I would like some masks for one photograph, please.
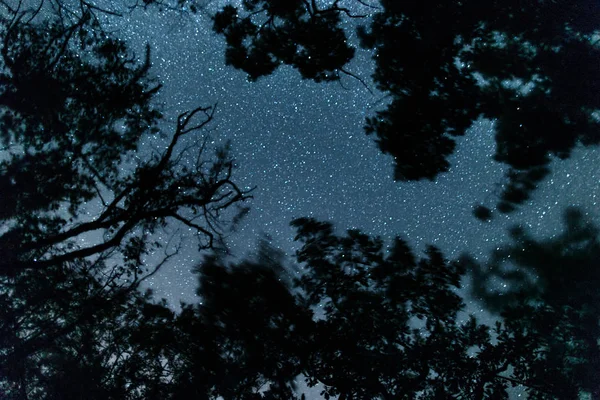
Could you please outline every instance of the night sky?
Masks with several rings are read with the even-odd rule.
[[[169,142],[178,114],[199,106],[218,105],[214,120],[202,134],[210,136],[209,144],[214,147],[230,141],[237,167],[232,180],[244,189],[255,188],[247,204],[252,210],[233,232],[227,234],[227,243],[233,261],[253,255],[258,240],[267,236],[288,255],[290,265],[298,245],[293,241],[294,230],[288,225],[293,218],[312,217],[333,222],[340,233],[353,228],[389,241],[396,236],[407,239],[418,254],[429,244],[437,246],[449,260],[467,252],[482,262],[492,250],[508,242],[507,228],[518,224],[525,227],[537,238],[546,238],[561,232],[563,212],[567,206],[580,206],[596,224],[600,225],[600,149],[577,148],[567,161],[555,160],[550,167],[552,172],[533,193],[532,199],[509,216],[496,213],[490,222],[482,222],[473,217],[473,207],[479,203],[493,210],[505,182],[506,167],[494,161],[494,121],[477,120],[464,137],[458,139],[456,153],[450,157],[451,170],[433,181],[393,182],[393,159],[381,153],[373,139],[363,132],[364,119],[385,106],[385,95],[377,91],[370,78],[374,68],[370,52],[357,48],[356,56],[346,69],[362,78],[369,88],[350,76],[342,76],[341,82],[319,83],[302,79],[299,73],[290,67],[281,67],[271,75],[249,83],[245,73],[226,66],[224,60],[224,39],[212,32],[211,15],[230,0],[206,0],[211,3],[197,15],[183,11],[138,8],[120,17],[99,14],[106,29],[125,41],[138,57],[143,57],[146,44],[151,46],[152,73],[163,86],[156,99],[166,118],[161,127],[168,136],[145,137],[140,145],[139,156],[143,161],[153,153],[162,153]],[[166,298],[171,307],[178,310],[180,301],[191,303],[200,301],[196,294],[197,278],[191,271],[203,259],[193,234],[180,226],[176,229],[170,226],[158,239],[172,248],[181,242],[180,253],[143,284],[153,290],[157,299]],[[493,319],[477,301],[468,296],[469,282],[465,279],[463,291],[468,311],[489,324]],[[103,0],[93,2],[104,9],[123,11],[123,1]],[[350,20],[346,27],[352,44],[357,46],[354,24],[368,22],[364,20]],[[299,378],[299,390],[307,393],[309,399],[318,399],[318,387],[309,391]],[[203,138],[184,136],[182,146]],[[147,260],[151,266],[163,255],[159,252]],[[356,0],[342,0],[340,6],[356,6]],[[511,390],[511,398],[520,397],[519,388]],[[367,13],[369,8],[353,9],[357,13]],[[497,280],[497,289],[501,291],[505,285]],[[96,215],[93,207],[88,210],[90,218]],[[183,162],[195,163],[194,157]]]
[[[247,82],[245,74],[224,65],[223,40],[212,32],[209,15],[225,2],[213,2],[206,12],[195,16],[172,11],[138,10],[123,18],[111,19],[109,26],[120,37],[127,41],[136,54],[142,55],[145,42],[152,46],[153,72],[164,86],[158,97],[171,128],[178,113],[198,106],[219,103],[215,119],[206,132],[216,144],[230,140],[239,168],[233,178],[242,187],[256,187],[249,205],[252,209],[237,231],[227,237],[233,256],[240,258],[250,254],[261,235],[271,236],[274,245],[293,255],[295,247],[289,222],[296,217],[309,216],[332,221],[340,231],[353,228],[389,239],[397,235],[408,239],[419,251],[427,244],[437,245],[449,259],[466,251],[480,259],[507,240],[506,228],[517,223],[528,226],[537,237],[546,237],[560,231],[562,214],[565,206],[576,205],[593,214],[598,223],[600,196],[600,159],[598,150],[578,149],[569,160],[554,162],[551,166],[553,173],[534,194],[532,201],[510,216],[497,215],[490,223],[482,223],[473,217],[472,208],[477,202],[493,208],[503,181],[504,167],[491,159],[494,149],[493,122],[484,120],[476,122],[466,136],[459,140],[456,153],[451,159],[452,169],[434,182],[400,183],[392,180],[392,159],[380,153],[371,137],[367,137],[362,128],[365,117],[384,105],[385,98],[373,88],[371,93],[355,79],[343,75],[341,83],[316,83],[302,79],[295,70],[285,67],[253,83]],[[188,239],[179,257],[148,282],[158,297],[165,297],[175,308],[180,301],[195,302],[196,277],[189,271],[201,258],[192,239]],[[369,83],[373,67],[369,52],[360,49],[348,69]],[[160,149],[164,141],[149,138],[142,146],[142,152]],[[478,313],[479,305],[469,299],[469,311]]]

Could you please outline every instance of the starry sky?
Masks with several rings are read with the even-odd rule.
[[[563,210],[569,206],[581,206],[595,223],[600,224],[600,150],[578,148],[569,160],[553,162],[552,173],[534,193],[530,202],[511,215],[497,215],[491,222],[483,223],[472,216],[473,206],[480,203],[493,209],[502,186],[505,167],[491,160],[494,149],[494,122],[487,120],[476,121],[465,136],[458,140],[457,150],[450,160],[452,169],[435,180],[408,183],[394,182],[392,159],[380,153],[371,137],[366,136],[363,130],[364,119],[385,105],[385,97],[371,86],[369,91],[358,81],[345,75],[340,82],[318,84],[302,79],[296,71],[288,67],[279,68],[274,74],[250,83],[243,72],[224,65],[224,40],[212,32],[210,16],[228,1],[211,0],[207,9],[196,15],[180,12],[137,9],[120,17],[103,16],[106,29],[124,40],[137,55],[143,56],[146,43],[152,47],[152,73],[164,85],[157,98],[165,115],[164,132],[172,133],[177,115],[200,105],[218,104],[215,119],[205,132],[214,146],[230,141],[238,167],[233,179],[242,188],[255,188],[249,214],[227,239],[233,258],[240,259],[252,254],[258,239],[267,234],[275,245],[291,257],[299,246],[293,242],[294,233],[289,224],[293,218],[309,216],[333,222],[339,231],[355,229],[390,240],[397,235],[407,239],[419,253],[428,244],[435,244],[450,260],[466,252],[480,260],[508,240],[507,228],[519,223],[540,239],[560,233]],[[179,301],[196,302],[197,279],[190,270],[202,260],[195,241],[183,232],[177,233],[183,241],[182,251],[146,282],[158,298],[166,298],[171,306],[178,308]],[[356,57],[347,68],[368,83],[374,67],[368,51],[357,49]],[[169,138],[151,137],[140,143],[140,158],[164,149]],[[466,296],[467,311],[485,322],[491,318],[476,300]],[[94,3],[107,9],[119,10],[124,4],[115,0],[100,0]],[[309,390],[299,381],[301,391],[316,399],[318,389]],[[356,43],[353,19],[347,27],[351,43]],[[469,284],[467,279],[462,293],[467,293]],[[516,389],[510,396],[520,397]],[[357,2],[347,1],[347,7]]]
[[[384,104],[384,96],[373,88],[371,93],[355,79],[344,75],[340,83],[316,83],[302,79],[296,71],[285,66],[271,75],[250,84],[244,73],[224,65],[224,41],[211,31],[210,14],[226,2],[213,0],[205,12],[193,15],[173,11],[137,10],[121,18],[110,18],[110,30],[127,41],[136,54],[142,55],[146,42],[152,47],[152,72],[164,85],[158,97],[166,116],[165,127],[169,130],[180,112],[202,105],[218,104],[215,120],[206,132],[215,144],[230,141],[239,168],[234,177],[241,187],[255,187],[249,215],[228,239],[232,254],[239,259],[251,253],[261,235],[269,234],[275,246],[292,255],[297,247],[289,223],[293,218],[307,216],[333,221],[340,231],[353,228],[389,239],[398,236],[406,238],[419,251],[427,244],[437,245],[449,259],[467,252],[480,259],[507,240],[506,228],[519,222],[538,237],[548,237],[560,231],[562,212],[567,205],[581,206],[599,223],[600,183],[599,150],[577,149],[570,160],[553,162],[553,174],[538,188],[529,204],[509,216],[498,216],[487,224],[473,218],[472,207],[479,202],[491,208],[495,205],[505,168],[491,159],[495,147],[493,121],[476,121],[466,136],[459,139],[456,153],[451,158],[452,170],[433,181],[405,183],[392,181],[392,159],[380,153],[371,137],[364,135],[363,120]],[[201,258],[192,240],[185,240],[184,251],[147,283],[159,297],[164,297],[175,307],[180,301],[195,302],[196,277],[189,271]],[[369,83],[373,67],[369,52],[360,49],[348,69]],[[148,139],[141,145],[142,151],[160,150],[164,143],[159,139]],[[478,315],[480,306],[474,300],[468,300],[469,311]],[[352,26],[347,26],[351,41],[355,39]]]

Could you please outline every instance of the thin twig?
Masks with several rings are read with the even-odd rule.
[[[364,80],[357,75],[344,69],[345,68],[339,68],[339,71],[358,80],[367,90],[371,95],[374,95],[374,93],[370,87],[366,84]]]

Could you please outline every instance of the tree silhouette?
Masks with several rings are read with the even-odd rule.
[[[211,381],[212,397],[235,398],[294,398],[293,380],[301,373],[310,386],[323,384],[322,396],[348,399],[395,398],[508,398],[508,389],[518,385],[524,387],[531,399],[575,399],[586,393],[597,399],[598,337],[597,280],[591,267],[597,264],[597,230],[582,220],[579,213],[568,211],[570,231],[550,244],[540,244],[520,235],[529,244],[523,252],[522,242],[497,252],[498,259],[512,259],[527,271],[535,268],[543,282],[502,296],[504,303],[498,305],[504,319],[493,329],[470,318],[460,323],[457,314],[465,309],[461,299],[455,292],[467,264],[460,262],[448,263],[437,249],[429,247],[422,258],[416,257],[406,242],[397,238],[388,252],[384,250],[382,241],[353,230],[344,235],[336,235],[330,223],[304,218],[293,221],[301,247],[296,256],[297,268],[301,273],[293,288],[287,284],[276,252],[258,257],[256,261],[225,265],[218,257],[208,257],[199,267],[201,304],[186,310],[196,328],[186,335],[179,334],[191,348],[202,350],[190,359],[205,361],[183,369],[193,388]],[[564,284],[565,278],[547,265],[550,261],[559,267],[578,270],[573,284]],[[503,270],[491,263],[490,276]],[[481,282],[489,281],[489,276],[478,276]]]
[[[297,0],[283,1],[279,0],[273,1],[252,0],[242,2],[246,14],[242,18],[237,7],[227,5],[214,16],[214,31],[224,36],[227,43],[225,58],[226,64],[245,71],[250,80],[255,80],[261,76],[269,75],[281,64],[291,65],[299,71],[303,78],[318,81],[329,81],[339,79],[339,72],[343,71],[343,67],[354,55],[354,49],[348,46],[343,29],[339,26],[340,20],[339,11],[345,9],[338,7],[339,0],[330,7],[322,8],[316,3]]]
[[[227,265],[217,256],[207,257],[198,267],[200,304],[185,307],[176,324],[173,347],[185,349],[182,361],[174,377],[174,386],[185,393],[194,393],[198,398],[251,399],[297,398],[294,388],[295,379],[302,374],[310,387],[322,383],[324,398],[364,399],[381,398],[505,398],[507,386],[512,382],[504,376],[509,364],[500,348],[492,344],[489,329],[472,318],[462,324],[456,319],[463,306],[461,298],[452,290],[459,286],[462,271],[459,265],[447,263],[437,249],[430,247],[423,258],[418,259],[404,241],[397,239],[387,255],[380,240],[353,230],[342,236],[335,235],[331,224],[310,219],[298,219],[293,222],[302,246],[297,255],[297,268],[303,272],[292,287],[288,285],[277,253],[263,244],[256,260]]]
[[[532,398],[577,398],[582,393],[587,393],[593,399],[600,399],[600,379],[597,373],[600,367],[600,330],[599,319],[600,289],[600,270],[598,266],[600,251],[598,228],[589,222],[580,209],[570,208],[565,211],[565,228],[563,233],[550,239],[540,240],[534,238],[521,228],[514,228],[511,233],[513,242],[496,250],[488,262],[482,265],[465,256],[462,261],[472,274],[473,286],[473,296],[482,300],[487,308],[500,313],[504,320],[504,325],[500,331],[499,339],[515,365],[514,378],[532,387],[543,388],[546,393],[540,393]],[[500,291],[493,289],[497,281],[503,282],[506,288]]]
[[[8,396],[12,398],[99,398],[181,399],[185,398],[262,399],[302,398],[295,390],[295,382],[302,375],[309,385],[323,384],[322,396],[348,399],[393,398],[468,398],[489,399],[506,398],[509,386],[524,385],[532,399],[576,398],[586,392],[597,398],[598,322],[597,282],[590,267],[597,261],[597,231],[572,211],[568,216],[573,229],[548,247],[521,236],[529,244],[523,253],[522,242],[497,253],[516,255],[518,265],[539,269],[546,285],[530,287],[505,297],[511,301],[502,306],[504,320],[498,323],[493,333],[472,317],[461,323],[457,316],[465,307],[455,290],[461,281],[465,263],[448,263],[435,247],[426,248],[424,257],[417,258],[404,240],[396,239],[388,252],[381,241],[354,230],[336,236],[332,224],[305,218],[293,221],[301,245],[295,261],[300,275],[291,286],[280,253],[263,241],[255,260],[227,264],[218,255],[207,256],[197,267],[200,302],[184,306],[179,314],[135,291],[123,292],[119,302],[102,295],[92,298],[83,292],[96,290],[99,282],[93,277],[72,283],[72,269],[46,284],[62,292],[67,284],[77,291],[70,299],[50,296],[39,279],[32,281],[39,286],[24,285],[19,289],[33,291],[19,296],[41,307],[65,307],[57,311],[45,311],[59,319],[76,310],[77,328],[53,337],[37,335],[44,345],[36,345],[35,357],[18,358],[21,364],[2,363],[3,384],[26,379],[42,392]],[[554,270],[547,268],[548,259],[563,267],[578,268],[576,283],[562,291]],[[0,331],[2,343],[10,343],[16,332],[6,323]],[[2,321],[16,321],[15,313],[3,308]],[[73,306],[73,299],[79,299],[87,313]],[[13,383],[15,392],[23,387]]]
[[[3,248],[12,249],[0,263],[3,274],[30,268],[39,269],[92,256],[98,256],[117,248],[123,257],[123,264],[133,272],[140,266],[138,259],[149,250],[147,237],[170,220],[178,222],[196,231],[202,240],[200,247],[213,247],[220,238],[218,216],[222,211],[247,198],[247,192],[241,190],[231,180],[233,165],[228,148],[218,149],[213,161],[205,160],[206,142],[191,139],[182,144],[182,139],[195,135],[214,119],[215,106],[201,107],[178,115],[174,133],[164,152],[141,161],[134,151],[141,136],[160,133],[156,124],[161,115],[154,108],[150,100],[160,86],[150,86],[148,75],[150,54],[148,49],[144,63],[138,66],[122,42],[103,33],[92,12],[88,9],[77,17],[68,18],[63,15],[42,23],[25,23],[35,17],[30,10],[22,11],[5,20],[2,51],[5,72],[2,76],[0,103],[3,107],[2,138],[6,154],[1,164],[2,202],[2,221],[7,230],[0,238]],[[88,247],[75,244],[75,240],[85,233],[104,231],[104,239]],[[91,218],[83,219],[82,206],[93,201],[99,203],[100,211]],[[187,166],[181,164],[182,156],[196,155],[197,165]],[[88,53],[83,57],[75,51],[74,46]]]
[[[160,88],[149,75],[150,49],[139,63],[124,43],[101,29],[94,6],[84,2],[72,9],[59,2],[30,9],[24,4],[15,9],[5,4],[0,33],[0,140],[3,146],[0,164],[0,295],[3,317],[0,323],[0,392],[12,399],[81,397],[84,391],[86,398],[124,398],[108,392],[106,378],[118,366],[119,346],[120,324],[135,324],[122,320],[123,308],[136,300],[138,286],[177,252],[177,243],[170,244],[155,237],[170,224],[181,224],[197,235],[200,249],[220,246],[225,228],[221,218],[250,196],[232,181],[233,163],[228,147],[219,148],[211,158],[202,130],[214,118],[215,106],[201,107],[180,114],[165,149],[144,159],[136,151],[141,138],[164,135],[160,113],[153,104],[152,98]],[[151,380],[158,372],[147,370],[143,378]],[[197,161],[193,164],[183,164],[183,156]],[[134,393],[136,385],[130,382],[128,391]]]
[[[208,141],[193,138],[214,119],[215,107],[199,107],[177,116],[172,135],[168,136],[152,98],[160,88],[149,75],[150,49],[139,63],[123,43],[103,30],[95,13],[108,11],[82,0],[73,8],[59,1],[33,8],[1,2],[0,35],[0,194],[0,397],[10,399],[301,399],[294,383],[303,376],[309,386],[322,385],[322,397],[345,399],[506,399],[509,386],[522,385],[532,399],[575,399],[584,394],[600,400],[598,230],[576,210],[567,210],[565,234],[541,242],[517,227],[512,231],[513,243],[498,249],[484,267],[466,257],[450,263],[436,247],[428,246],[420,257],[399,237],[386,249],[382,240],[354,230],[338,235],[331,223],[303,217],[292,222],[300,247],[292,264],[264,238],[254,259],[228,263],[220,253],[225,227],[222,219],[250,195],[232,181],[233,162],[227,145],[208,157]],[[374,82],[392,98],[387,109],[367,120],[367,132],[376,134],[382,151],[396,156],[398,180],[431,179],[448,168],[455,141],[479,115],[497,119],[497,160],[512,167],[497,209],[506,213],[522,202],[548,173],[551,156],[566,157],[576,143],[597,144],[597,83],[596,6],[591,2],[495,2],[483,4],[470,1],[452,5],[383,1],[369,28],[359,31],[363,45],[373,49],[377,65]],[[338,0],[325,7],[314,2],[247,0],[239,10],[228,6],[215,16],[214,28],[228,40],[228,63],[247,72],[252,80],[272,72],[282,63],[296,67],[306,79],[336,81],[353,55],[342,28],[343,18],[357,17]],[[199,303],[183,305],[179,314],[138,287],[178,252],[176,247],[155,237],[170,224],[179,224],[197,234],[199,248],[215,250],[197,265]],[[472,318],[460,319],[465,306],[456,291],[467,270],[474,276],[473,294],[503,317],[494,330]],[[142,138],[163,134],[166,147],[144,158],[136,150]],[[499,278],[510,284],[504,294],[490,292],[490,285]],[[491,219],[491,210],[481,206],[473,210],[479,219]],[[167,0],[149,0],[142,5],[171,6]],[[567,60],[576,60],[585,66],[577,72]]]
[[[388,106],[366,119],[365,132],[374,135],[381,152],[393,157],[396,181],[432,180],[450,169],[449,157],[455,150],[455,137],[463,135],[480,116],[495,121],[496,150],[493,159],[509,166],[506,187],[498,202],[497,210],[506,213],[528,200],[532,191],[549,172],[548,166],[553,157],[568,158],[576,144],[597,145],[600,139],[598,111],[600,107],[600,48],[596,35],[600,13],[600,7],[592,0],[570,1],[494,1],[482,3],[474,0],[441,3],[436,1],[402,2],[382,0],[379,6],[371,6],[359,0],[353,3],[375,12],[367,26],[360,26],[358,32],[363,47],[371,49],[376,66],[372,81],[389,99]],[[304,1],[255,0],[242,2],[242,7],[225,6],[214,16],[214,30],[225,37],[227,45],[225,56],[226,63],[247,72],[251,80],[272,73],[280,64],[291,64],[305,77],[316,81],[337,79],[355,53],[342,26],[348,18],[357,17],[338,0],[326,4]]]
[[[324,313],[315,323],[315,333],[308,361],[308,380],[312,385],[319,381],[325,385],[325,397],[337,395],[341,398],[364,399],[378,397],[386,399],[399,398],[411,399],[421,396],[425,398],[484,398],[483,393],[493,397],[504,394],[505,383],[495,376],[501,371],[502,359],[489,342],[490,337],[485,326],[479,325],[473,318],[464,324],[457,321],[457,314],[463,307],[462,299],[452,290],[459,286],[461,271],[457,264],[448,264],[437,248],[428,247],[423,258],[417,258],[405,241],[397,238],[388,253],[384,252],[383,243],[357,231],[349,231],[346,236],[339,237],[334,234],[331,224],[308,219],[300,219],[293,222],[298,230],[298,238],[304,245],[298,253],[298,262],[305,263],[308,272],[297,282],[303,290],[303,301],[310,306],[319,306]],[[468,351],[473,348],[481,349],[478,357],[472,357]]]
[[[263,264],[247,261],[228,267],[217,259],[208,257],[198,268],[200,283],[198,292],[203,302],[196,308],[197,317],[203,324],[203,341],[198,342],[198,347],[209,345],[213,350],[212,359],[216,359],[214,373],[209,381],[214,398],[221,396],[225,399],[294,398],[294,378],[301,373],[302,359],[306,351],[304,346],[311,320],[308,311],[298,307],[291,292],[280,279],[279,269],[271,263]],[[205,357],[195,357],[193,361],[194,369],[206,368]],[[264,393],[258,397],[259,389]]]

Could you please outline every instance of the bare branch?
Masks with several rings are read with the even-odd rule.
[[[202,233],[208,237],[209,241],[207,248],[212,248],[214,243],[214,234],[203,227],[199,225],[192,222],[191,220],[187,219],[176,213],[172,213],[170,216],[186,225],[187,226],[192,228]]]
[[[153,276],[173,257],[178,254],[181,248],[179,244],[173,253],[167,253],[167,249],[165,248],[164,256],[162,260],[158,263],[155,266],[151,272],[145,275],[141,278],[134,280],[130,286],[126,289],[125,293],[127,293],[137,289],[143,281],[147,280]]]
[[[84,0],[80,0],[80,4],[83,6],[87,7],[89,9],[93,9],[101,12],[102,13],[109,15],[121,17],[124,15],[118,12],[105,9],[93,4],[88,2]]]
[[[381,6],[374,5],[366,3],[364,0],[355,0],[362,5],[373,9],[377,9],[380,10],[381,8]]]
[[[339,71],[347,75],[352,77],[360,82],[367,90],[371,95],[374,95],[374,93],[371,88],[367,85],[365,81],[357,75],[344,69],[345,68],[339,68]]]

